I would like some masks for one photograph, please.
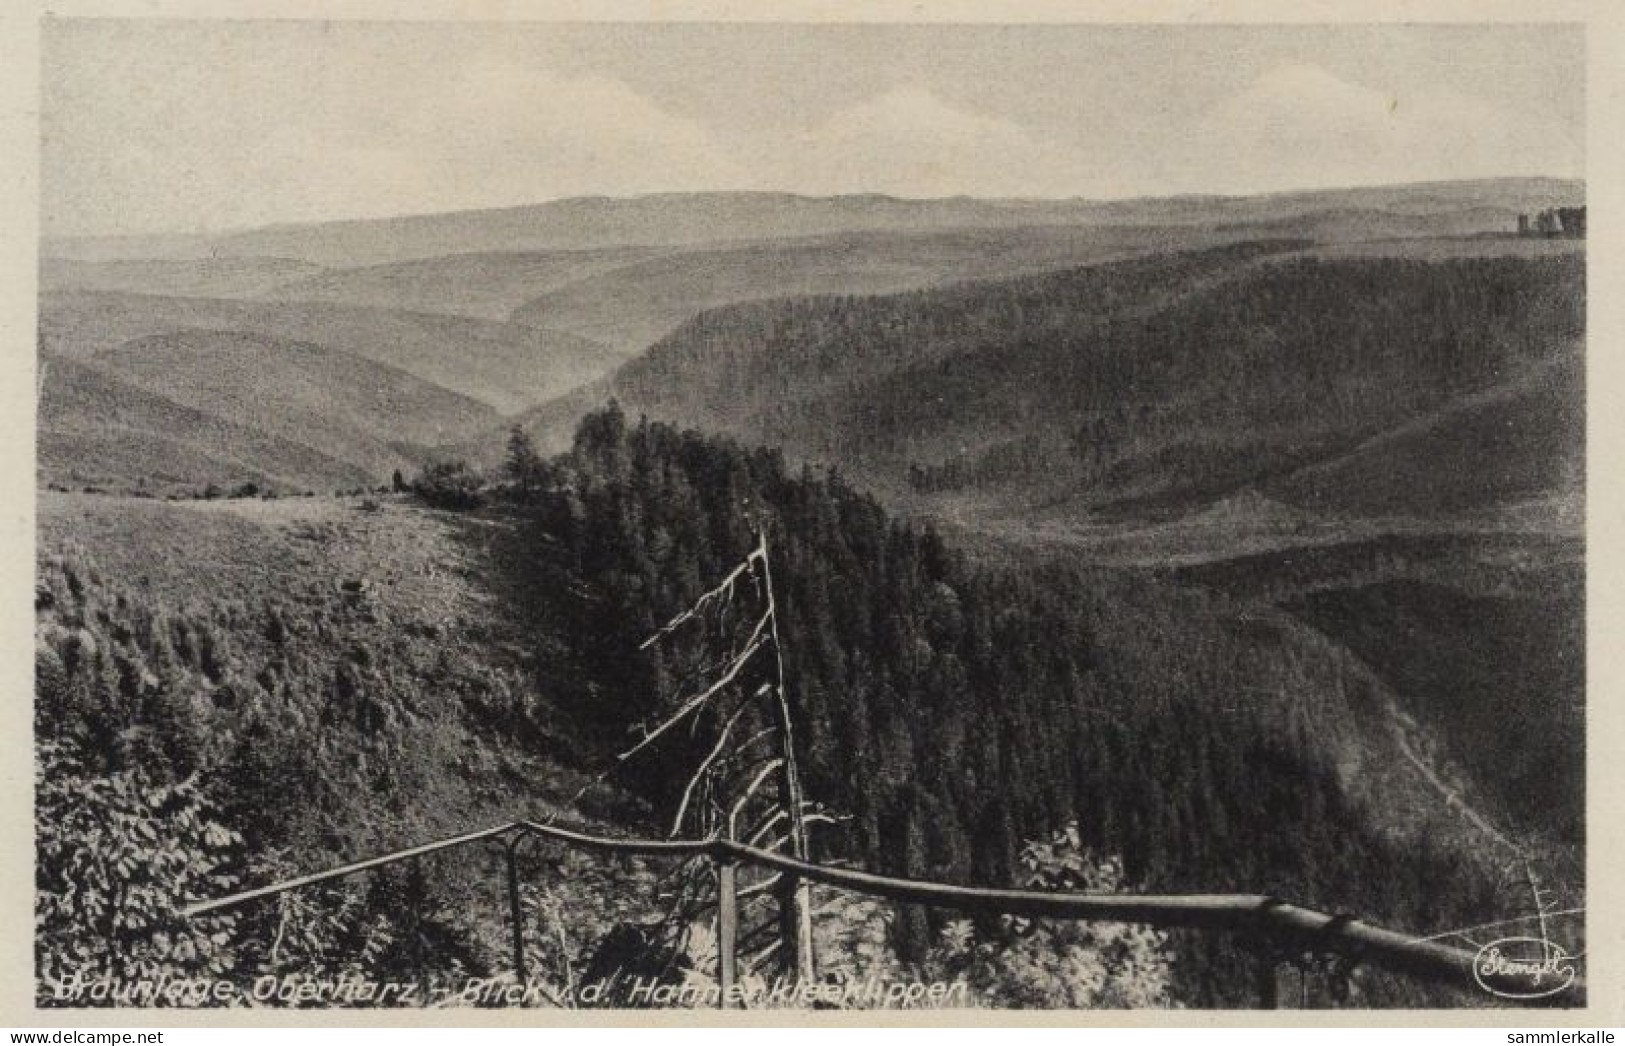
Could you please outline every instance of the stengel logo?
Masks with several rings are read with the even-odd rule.
[[[1484,991],[1502,998],[1527,1000],[1548,997],[1567,989],[1575,980],[1576,972],[1571,956],[1559,945],[1543,937],[1515,936],[1488,942],[1480,948],[1473,961],[1473,974],[1478,984]],[[1494,985],[1498,979],[1512,977],[1526,979],[1536,987],[1526,991],[1514,991]]]

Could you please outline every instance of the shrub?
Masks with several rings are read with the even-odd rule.
[[[982,931],[968,919],[947,923],[928,961],[931,972],[946,979],[966,981],[972,992],[990,1005],[1044,1008],[1139,1008],[1172,1006],[1170,952],[1167,934],[1147,927],[1122,923],[1004,917],[992,931]],[[1098,858],[1082,846],[1075,822],[1043,842],[1028,843],[1021,855],[1028,888],[1094,893],[1120,893],[1127,885],[1120,860]]]
[[[65,997],[58,986],[99,982],[122,985],[155,984],[161,979],[221,975],[231,970],[233,915],[185,920],[177,909],[188,900],[227,893],[238,881],[226,868],[236,857],[242,838],[215,821],[213,810],[195,776],[174,784],[161,782],[139,768],[98,774],[89,769],[75,744],[41,741],[36,764],[36,955],[41,1005],[84,1005],[98,1001]],[[179,1000],[106,999],[114,1004],[158,1005]]]
[[[479,507],[483,502],[481,478],[463,460],[436,462],[424,469],[415,482],[413,489],[424,501],[436,507],[452,509],[469,509]]]

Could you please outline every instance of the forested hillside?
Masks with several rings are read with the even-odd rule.
[[[673,685],[661,663],[620,657],[751,547],[753,525],[769,529],[780,564],[786,664],[802,718],[808,792],[854,817],[847,831],[825,838],[826,852],[899,875],[996,884],[1014,881],[1020,844],[1075,818],[1087,846],[1122,858],[1130,880],[1152,891],[1261,890],[1418,929],[1522,912],[1523,899],[1498,893],[1496,860],[1396,752],[1387,690],[1362,662],[1284,613],[1207,592],[1146,583],[1143,577],[1065,567],[992,569],[969,562],[934,534],[892,522],[875,502],[822,473],[787,474],[776,452],[746,450],[659,425],[631,424],[614,408],[585,420],[572,453],[552,466],[562,494],[543,511],[534,544],[563,540],[569,555],[526,559],[525,569],[543,568],[521,591],[557,592],[576,576],[592,580],[572,630],[578,714],[610,743]],[[1243,1002],[1237,953],[1194,938],[1181,943],[1178,983],[1188,1000]],[[634,779],[657,810],[681,788],[682,757]],[[922,955],[932,933],[926,913],[908,912],[896,937],[903,954]],[[1376,999],[1419,998],[1386,981],[1369,986]]]
[[[1402,452],[1403,441],[1432,438],[1447,448],[1504,423],[1523,426],[1504,454],[1476,455],[1461,445],[1450,504],[1388,506],[1425,513],[1495,504],[1578,478],[1583,392],[1579,350],[1584,308],[1583,257],[1460,256],[1448,259],[1278,257],[1299,244],[1253,244],[1107,264],[1029,278],[877,298],[818,298],[756,304],[704,313],[617,374],[611,389],[631,410],[692,421],[785,449],[793,458],[838,464],[866,480],[941,509],[984,517],[1143,518],[1178,515],[1249,487],[1312,508],[1361,494],[1345,483],[1342,494],[1312,477],[1372,472],[1360,456],[1393,474],[1392,491],[1431,483],[1430,457]]]

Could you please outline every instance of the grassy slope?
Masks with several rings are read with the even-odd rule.
[[[95,362],[124,381],[185,406],[296,443],[385,479],[397,468],[409,468],[422,457],[411,448],[444,443],[492,424],[494,415],[487,407],[396,370],[311,344],[231,332],[189,331],[135,339],[97,357]]]
[[[188,329],[238,331],[313,343],[399,369],[505,412],[561,394],[611,364],[597,345],[566,334],[471,318],[327,303],[235,301],[80,291],[42,293],[40,328],[46,350],[77,357],[95,356],[134,338]]]
[[[39,403],[37,460],[41,484],[90,485],[119,488],[141,485],[156,495],[175,487],[193,489],[211,482],[223,488],[249,481],[283,490],[308,488],[329,489],[362,485],[373,480],[368,470],[321,453],[294,440],[283,439],[205,411],[186,406],[107,372],[71,359],[51,355],[43,360],[45,380]]]
[[[408,813],[433,828],[461,828],[499,813],[436,761],[456,759],[459,709],[427,682],[437,646],[500,671],[514,669],[514,660],[505,647],[486,640],[497,631],[474,579],[477,569],[457,540],[458,521],[390,505],[375,513],[359,511],[356,502],[330,498],[167,503],[109,497],[49,494],[41,497],[38,535],[42,563],[57,556],[133,590],[149,605],[174,609],[239,603],[244,618],[228,639],[242,672],[249,676],[274,655],[260,628],[269,606],[281,606],[314,630],[301,637],[301,657],[336,663],[360,645],[397,662],[379,700],[416,711],[423,721],[417,742],[440,751],[422,759],[427,795],[357,796],[355,853],[399,841],[395,825]],[[537,792],[561,792],[569,775],[555,766],[509,780],[553,783]],[[368,827],[358,815],[380,799],[390,808],[382,824]],[[367,583],[365,614],[346,597],[344,582]],[[495,762],[524,761],[523,752],[493,751],[482,757]],[[431,631],[439,638],[432,646],[413,639]],[[344,745],[343,730],[326,739]]]

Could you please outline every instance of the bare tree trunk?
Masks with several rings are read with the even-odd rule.
[[[777,609],[765,530],[759,532],[759,545],[776,665],[777,681],[775,706],[781,741],[781,802],[789,818],[791,853],[797,860],[810,861],[803,795],[795,750],[793,718],[786,689],[782,648],[777,627]],[[811,984],[816,976],[812,939],[810,886],[798,877],[785,876],[781,898],[781,937],[785,951],[785,964],[802,984]]]

